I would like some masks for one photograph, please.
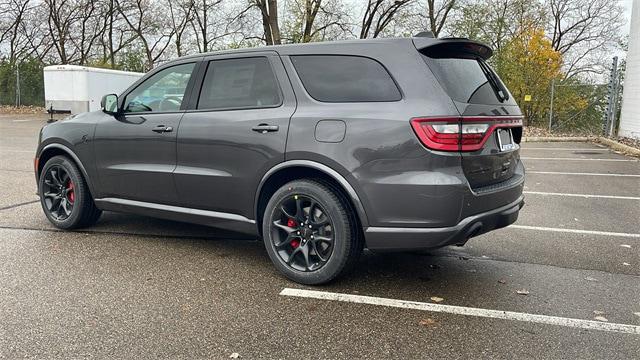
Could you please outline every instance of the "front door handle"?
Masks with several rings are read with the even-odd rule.
[[[275,132],[279,130],[279,126],[277,125],[270,125],[263,123],[253,127],[252,130],[257,132],[264,133],[271,132]]]
[[[171,132],[173,131],[173,127],[169,126],[159,125],[155,128],[151,130],[157,133],[162,133]]]

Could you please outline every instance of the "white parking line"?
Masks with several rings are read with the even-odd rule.
[[[544,148],[536,147],[538,148],[532,147],[521,147],[521,150],[539,150],[560,151],[595,151],[606,152],[610,151],[608,149],[598,148]]]
[[[283,296],[287,296],[355,303],[434,312],[470,316],[528,322],[594,330],[640,335],[640,326],[614,323],[608,323],[596,321],[526,313],[468,307],[438,304],[393,299],[358,295],[299,289],[285,288],[279,294]]]
[[[527,174],[538,174],[561,175],[567,175],[590,176],[600,176],[623,177],[640,177],[640,174],[628,174],[606,173],[593,173],[571,172],[562,172],[540,171],[527,171]]]
[[[640,234],[636,233],[627,233],[611,232],[588,230],[573,229],[561,228],[541,227],[537,226],[515,225],[510,225],[508,228],[531,230],[547,231],[552,232],[562,232],[582,234],[610,236],[623,237],[640,238]]]
[[[521,159],[526,160],[549,160],[558,161],[556,160],[565,161],[597,161],[620,162],[638,162],[638,160],[632,159],[614,159],[592,158],[558,158],[550,157],[552,158],[540,157],[521,157]]]
[[[0,152],[9,152],[26,153],[30,153],[35,154],[35,150],[24,150],[6,149],[1,149],[0,147]]]
[[[626,196],[602,195],[580,194],[566,193],[546,192],[528,191],[524,191],[525,194],[537,195],[550,196],[563,196],[570,197],[593,198],[617,199],[627,200],[640,200],[640,197]]]
[[[38,120],[36,119],[23,119],[19,120],[12,120],[12,122],[28,122]]]

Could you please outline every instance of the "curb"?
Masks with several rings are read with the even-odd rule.
[[[603,137],[599,137],[597,140],[598,142],[607,146],[614,150],[616,150],[632,156],[640,157],[640,149],[639,149],[623,144],[611,139]]]

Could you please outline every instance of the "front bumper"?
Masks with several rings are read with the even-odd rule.
[[[456,225],[451,227],[429,228],[371,227],[365,228],[365,236],[367,248],[371,250],[388,251],[430,249],[457,244],[464,244],[469,238],[480,235],[489,231],[508,226],[517,220],[519,211],[524,205],[524,196],[522,195],[515,201],[499,208],[465,218]]]

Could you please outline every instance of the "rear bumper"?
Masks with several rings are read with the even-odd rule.
[[[369,227],[365,229],[366,247],[372,250],[389,251],[425,249],[435,248],[457,244],[463,244],[470,238],[497,229],[508,226],[516,221],[520,210],[524,205],[524,196],[520,195],[516,201],[493,210],[467,217],[454,226],[437,228],[411,228],[389,227]]]

